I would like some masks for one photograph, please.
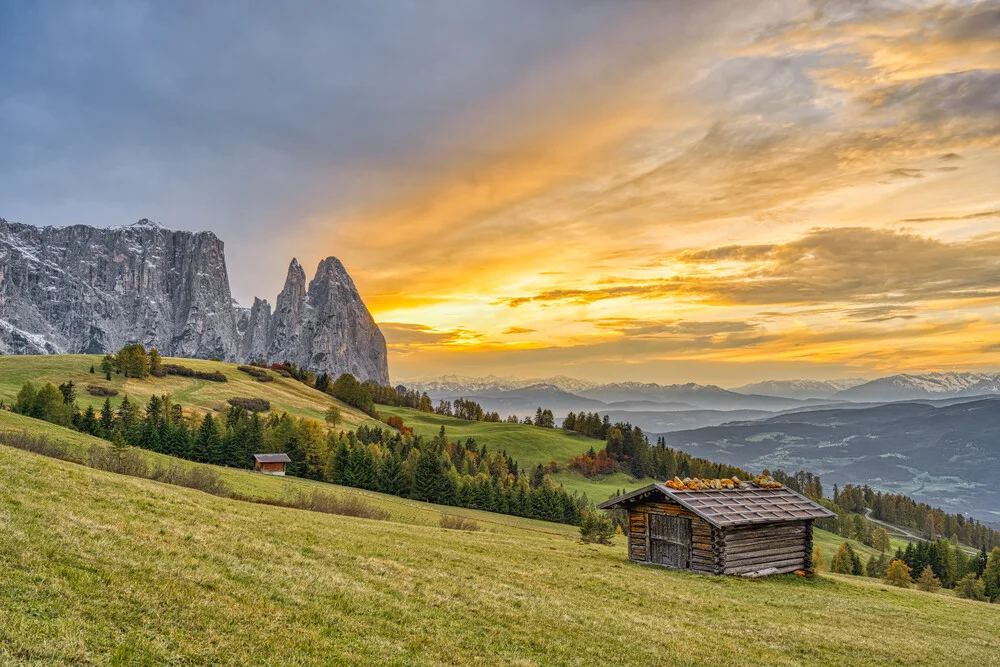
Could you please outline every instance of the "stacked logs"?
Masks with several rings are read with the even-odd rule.
[[[676,477],[665,482],[666,487],[676,490],[684,490],[735,489],[742,488],[746,483],[735,477],[730,478],[714,479],[693,478],[687,477],[683,479]],[[775,481],[772,477],[764,475],[758,475],[749,483],[759,488],[782,488],[782,483]]]

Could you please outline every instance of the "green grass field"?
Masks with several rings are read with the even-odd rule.
[[[77,387],[78,402],[82,409],[89,405],[99,410],[105,398],[92,396],[84,390],[88,384],[113,387],[121,393],[111,400],[116,407],[125,394],[144,403],[154,394],[169,394],[184,407],[206,411],[225,408],[227,399],[234,397],[260,397],[271,401],[272,410],[285,411],[299,417],[308,417],[323,422],[326,410],[332,405],[340,406],[343,419],[340,428],[353,428],[366,423],[376,423],[365,414],[295,380],[275,375],[275,382],[261,383],[239,370],[235,364],[194,359],[163,358],[165,363],[175,363],[201,371],[221,371],[227,376],[228,382],[220,383],[179,376],[168,376],[164,378],[128,379],[113,373],[111,382],[100,372],[101,355],[39,355],[35,356],[0,356],[0,399],[11,404],[26,379],[36,383],[50,382],[57,385],[71,379]],[[97,374],[88,373],[91,365],[96,366]]]
[[[244,503],[145,480],[121,476],[0,446],[0,663],[223,664],[457,664],[705,664],[986,664],[995,659],[1000,608],[848,577],[742,579],[694,575],[628,563],[621,541],[611,547],[583,545],[564,527],[515,520],[496,532],[447,531],[415,518],[419,511],[408,508],[393,521],[374,521]],[[233,471],[264,483],[269,477]],[[274,480],[286,484],[307,484],[300,480]]]

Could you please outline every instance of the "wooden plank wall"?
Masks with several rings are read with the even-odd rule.
[[[719,553],[721,533],[707,522],[688,510],[678,505],[664,502],[651,502],[636,505],[629,509],[629,558],[635,561],[648,562],[646,513],[657,513],[683,517],[691,520],[692,543],[691,548],[691,570],[709,573],[721,573],[722,569]]]
[[[722,530],[723,570],[725,574],[744,574],[774,567],[778,573],[793,572],[800,569],[809,570],[811,556],[811,522],[798,521],[782,523],[732,527]]]
[[[641,562],[648,562],[646,515],[639,506],[628,509],[629,534],[628,536],[629,556],[630,560]]]

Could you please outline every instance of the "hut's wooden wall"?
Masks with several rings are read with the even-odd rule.
[[[650,502],[635,505],[628,510],[629,524],[629,559],[639,562],[648,562],[650,553],[647,514],[663,514],[685,518],[691,520],[690,570],[709,573],[721,573],[720,532],[706,521],[679,505],[666,502]]]
[[[812,533],[812,521],[797,521],[780,523],[729,527],[721,530],[722,562],[724,574],[745,574],[773,568],[780,574],[800,570],[811,571]]]
[[[635,504],[628,511],[629,534],[628,539],[629,559],[638,562],[649,562],[650,551],[648,514],[664,514],[686,518],[691,521],[690,569],[697,572],[741,575],[774,568],[776,573],[786,573],[798,570],[812,571],[812,521],[804,521],[736,526],[718,529],[683,507],[667,502],[648,502]]]

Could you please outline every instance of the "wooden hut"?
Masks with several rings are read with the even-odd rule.
[[[269,453],[265,454],[254,454],[255,464],[255,470],[265,474],[278,475],[285,475],[285,464],[292,461],[286,453]]]
[[[598,509],[625,509],[628,516],[628,553],[630,560],[705,573],[754,576],[812,570],[812,529],[814,520],[835,516],[833,512],[787,488],[762,488],[747,484],[735,489],[676,490],[661,484],[653,484],[599,504]]]

